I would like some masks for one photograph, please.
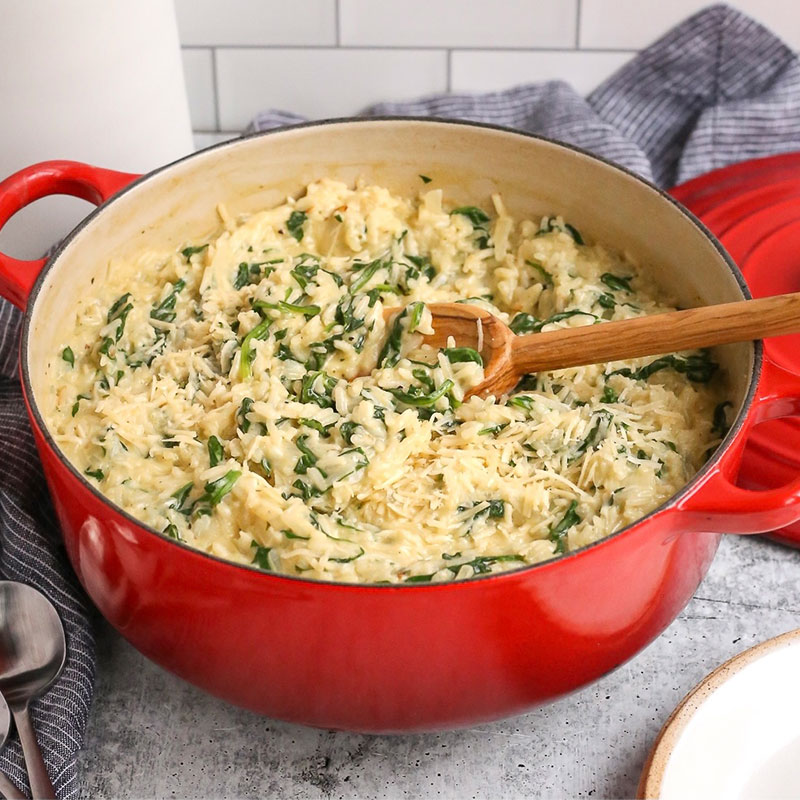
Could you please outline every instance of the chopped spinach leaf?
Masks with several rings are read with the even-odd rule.
[[[378,361],[378,367],[394,367],[400,359],[400,352],[402,336],[403,332],[402,321],[408,314],[408,309],[404,309],[401,313],[396,316],[390,328],[389,334],[379,354]]]
[[[727,407],[732,407],[732,403],[728,400],[717,405],[714,410],[713,419],[712,432],[719,434],[719,436],[724,438],[730,427],[728,424],[726,411]]]
[[[305,290],[308,285],[312,282],[318,273],[320,268],[318,264],[312,263],[301,262],[293,268],[290,273],[297,282],[301,289]]]
[[[630,294],[633,291],[630,285],[633,276],[624,277],[614,275],[611,273],[604,273],[600,279],[606,286],[615,291],[622,291]]]
[[[412,264],[406,267],[404,279],[404,290],[407,294],[410,290],[409,283],[413,280],[417,280],[424,277],[431,281],[436,276],[436,270],[430,261],[428,257],[405,255],[404,257]]]
[[[556,546],[555,553],[565,553],[567,544],[566,535],[568,530],[575,525],[581,522],[582,518],[576,511],[577,505],[577,500],[573,500],[561,520],[550,527],[548,537]]]
[[[473,227],[479,228],[485,226],[489,221],[489,216],[482,210],[473,206],[464,206],[451,210],[450,215],[461,215],[466,217],[472,223]]]
[[[444,348],[442,351],[452,364],[456,363],[473,362],[483,366],[484,362],[482,357],[478,351],[472,348],[466,347],[455,347],[451,348]]]
[[[569,223],[565,223],[564,226],[566,230],[574,240],[577,245],[583,245],[584,241],[580,233],[574,226]]]
[[[123,333],[127,317],[134,306],[127,300],[131,297],[131,293],[125,293],[113,304],[109,310],[107,317],[107,322],[110,323],[114,321],[118,322],[114,338],[114,342],[118,342]],[[110,340],[106,339],[104,343],[105,350],[101,346],[101,351],[108,355],[108,345],[105,344]]]
[[[287,228],[291,236],[299,242],[303,239],[304,233],[303,226],[307,219],[307,215],[305,212],[294,210],[291,213],[287,221]]]
[[[90,399],[90,395],[83,394],[79,394],[77,397],[75,402],[72,407],[71,412],[71,416],[74,417],[78,412],[79,408],[80,400],[85,399]]]
[[[501,423],[494,425],[485,427],[478,432],[478,435],[494,435],[500,432],[506,428],[511,423],[505,422],[507,423]]]
[[[177,526],[173,523],[169,523],[163,530],[162,533],[173,539],[179,541],[183,541],[179,533]]]
[[[310,536],[304,536],[297,534],[293,531],[288,529],[285,529],[280,532],[288,539],[293,540],[303,540],[307,541],[310,540]]]
[[[423,313],[425,310],[425,304],[421,302],[414,302],[409,308],[409,321],[407,329],[408,333],[414,333],[419,326]]]
[[[102,470],[98,469],[87,468],[85,471],[85,474],[96,479],[99,482],[104,480],[104,474]]]
[[[314,403],[322,408],[331,408],[335,405],[332,396],[333,390],[338,383],[337,379],[320,370],[307,373],[302,379],[301,386],[300,401],[304,403]]]
[[[254,539],[251,543],[251,547],[255,548],[255,553],[251,562],[264,571],[273,571],[269,556],[272,548],[261,546]]]
[[[346,421],[341,423],[339,430],[340,434],[345,442],[349,445],[352,445],[352,438],[355,432],[356,428],[360,428],[361,424],[351,421]]]
[[[475,575],[485,574],[491,572],[491,568],[494,564],[504,562],[524,562],[525,560],[521,555],[511,554],[512,555],[489,556],[480,556],[469,561],[454,565],[447,565],[446,569],[456,576],[464,565],[472,568]],[[406,583],[417,583],[430,582],[434,576],[434,574],[410,576],[403,581]],[[455,558],[458,554],[450,558]]]
[[[310,449],[306,444],[308,436],[304,434],[299,436],[295,442],[296,447],[300,451],[301,455],[294,468],[295,474],[306,474],[309,468],[316,465],[318,458]]]
[[[529,411],[533,410],[536,400],[537,399],[529,395],[518,395],[508,399],[507,405]]]
[[[538,236],[553,232],[564,232],[570,235],[577,245],[583,245],[584,241],[579,231],[572,225],[568,223],[563,223],[563,227],[557,223],[557,217],[545,217],[541,220],[539,231],[535,234]]]
[[[256,354],[253,350],[253,342],[257,340],[263,340],[267,338],[270,327],[273,321],[268,318],[263,320],[250,331],[244,338],[241,345],[239,372],[241,381],[249,379],[251,375],[251,366]]]
[[[234,485],[242,473],[238,470],[230,470],[222,477],[205,485],[203,494],[193,503],[192,513],[198,515],[207,515],[211,513],[212,509],[220,503],[226,495],[230,493]]]
[[[246,434],[249,430],[252,422],[246,417],[251,411],[254,403],[253,398],[245,397],[242,402],[237,412],[237,419],[238,427]]]
[[[596,449],[602,441],[606,434],[612,418],[611,414],[605,410],[600,410],[594,416],[594,424],[587,435],[577,446],[568,460],[568,463],[572,463],[587,452]]]
[[[207,249],[210,244],[207,243],[199,246],[190,246],[185,248],[181,250],[181,253],[185,259],[189,260],[192,256],[201,252]]]
[[[390,388],[386,390],[392,394],[399,401],[407,405],[415,407],[430,407],[434,406],[436,402],[453,388],[454,384],[452,380],[446,379],[436,391],[426,394],[420,391],[418,387],[412,386],[407,390],[399,388]]]
[[[427,392],[431,392],[435,390],[435,382],[432,376],[425,369],[417,368],[412,370],[413,377],[419,381]]]
[[[336,563],[349,563],[359,558],[364,555],[365,551],[363,548],[357,545],[359,548],[359,552],[353,556],[347,557],[331,557],[329,560]],[[329,538],[335,538],[334,536]],[[347,541],[346,539],[341,541]]]
[[[488,515],[488,518],[501,519],[505,516],[505,501],[501,499],[492,499],[481,509],[475,513],[472,519],[475,520]],[[469,508],[476,508],[488,501],[476,501],[470,506],[458,506],[456,510],[460,513],[466,512]]]
[[[603,393],[601,397],[601,403],[607,403],[612,404],[618,402],[618,393],[610,386],[606,385],[604,389]]]
[[[207,445],[209,455],[210,467],[214,467],[221,463],[224,459],[224,451],[223,446],[219,439],[213,435],[209,439]]]
[[[613,310],[616,306],[616,300],[611,294],[607,293],[600,294],[597,299],[597,303],[602,307],[606,309]]]
[[[536,260],[526,259],[525,263],[537,271],[543,284],[551,286],[553,285],[553,279],[550,273],[546,271],[541,263]]]
[[[264,273],[264,277],[269,276],[274,269],[268,265],[284,262],[282,257],[274,260],[259,262],[240,262],[238,266],[236,277],[233,284],[234,288],[238,290],[248,285],[259,282],[261,278],[261,267],[265,266]]]
[[[167,322],[173,322],[177,316],[174,310],[176,305],[178,295],[185,286],[185,281],[179,280],[174,284],[170,293],[157,305],[153,307],[150,313],[150,317],[157,320]]]
[[[422,574],[410,576],[404,579],[404,583],[424,583],[431,582],[433,578],[435,573],[431,573],[429,574]]]
[[[327,490],[318,488],[298,478],[292,485],[296,489],[300,492],[300,497],[306,501],[324,494]]]
[[[597,316],[591,313],[576,309],[556,313],[544,320],[540,320],[530,314],[522,312],[517,314],[509,325],[510,329],[517,335],[542,332],[543,326],[576,316],[588,316],[598,320]]]
[[[673,355],[663,356],[636,370],[625,368],[619,369],[609,373],[606,377],[617,374],[637,380],[645,380],[655,373],[666,368],[671,368],[682,374],[686,374],[687,378],[692,382],[705,383],[711,380],[719,365],[711,360],[708,351],[704,351],[697,355],[691,355],[685,358]]]
[[[431,178],[425,175],[421,174],[419,176],[423,183],[426,184],[430,183],[432,180]]]
[[[62,359],[72,367],[74,367],[74,354],[71,348],[68,346],[62,350]]]
[[[187,504],[188,498],[194,486],[193,482],[189,482],[180,488],[169,497],[175,500],[175,503],[171,503],[170,505],[181,514],[188,515],[191,513],[191,504]]]
[[[478,234],[475,241],[479,249],[484,249],[488,247],[490,238],[488,229],[489,221],[489,216],[482,210],[473,206],[466,206],[455,209],[451,211],[451,215],[459,214],[466,217],[471,223],[475,232]]]
[[[351,282],[349,289],[350,293],[354,295],[358,293],[372,278],[379,270],[389,266],[389,262],[385,262],[379,258],[361,267],[359,278]]]
[[[314,305],[305,305],[295,304],[284,301],[279,301],[275,304],[260,300],[252,302],[252,308],[259,310],[276,310],[288,313],[301,313],[308,319],[313,317],[319,314],[321,310],[320,306]]]
[[[317,431],[324,437],[330,436],[329,429],[332,425],[325,426],[318,420],[311,418],[299,418],[298,422],[302,425]]]

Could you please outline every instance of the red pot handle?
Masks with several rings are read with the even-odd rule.
[[[0,183],[0,228],[16,213],[29,204],[46,196],[60,194],[76,196],[98,205],[102,203],[139,176],[134,174],[103,169],[72,161],[47,161],[20,170]],[[20,260],[0,253],[0,295],[24,310],[29,295],[37,276],[46,262],[45,258],[34,260]]]
[[[800,476],[785,486],[767,490],[750,490],[734,485],[735,476],[723,457],[721,465],[704,477],[691,493],[680,500],[675,509],[681,513],[682,524],[695,530],[745,534],[769,532],[800,521]],[[763,361],[762,374],[742,442],[752,426],[770,419],[800,414],[800,376],[787,371],[765,356]],[[730,460],[734,467],[738,468],[738,461]]]

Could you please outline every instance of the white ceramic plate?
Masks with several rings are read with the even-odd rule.
[[[800,629],[767,641],[731,659],[706,677],[677,707],[660,733],[643,773],[639,788],[639,797],[663,800],[762,800],[768,798],[800,798]]]

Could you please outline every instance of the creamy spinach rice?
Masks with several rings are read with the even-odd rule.
[[[208,553],[268,571],[345,582],[424,582],[464,578],[538,562],[597,540],[647,514],[690,480],[724,433],[726,424],[716,364],[705,351],[527,375],[509,397],[464,400],[464,393],[483,379],[481,357],[468,347],[430,348],[421,339],[432,327],[425,303],[463,301],[482,306],[523,334],[663,312],[675,307],[635,263],[584,237],[558,215],[525,221],[509,216],[499,195],[484,207],[453,207],[425,177],[418,197],[398,197],[380,186],[319,180],[297,200],[235,220],[219,206],[220,230],[175,252],[152,250],[109,264],[108,279],[82,299],[64,341],[49,425],[65,454],[108,498],[156,530]],[[401,315],[384,323],[386,307],[403,308]]]

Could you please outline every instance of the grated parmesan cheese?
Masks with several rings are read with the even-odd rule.
[[[527,376],[510,397],[463,400],[466,391],[483,379],[479,353],[451,346],[436,352],[422,340],[432,329],[427,303],[470,299],[525,334],[662,312],[674,307],[633,262],[590,242],[560,217],[515,221],[498,195],[492,196],[493,216],[475,206],[449,210],[440,189],[427,190],[417,198],[397,197],[383,187],[319,180],[298,199],[238,220],[220,205],[218,235],[175,252],[147,251],[128,261],[109,264],[108,279],[82,299],[54,387],[55,409],[48,422],[59,446],[108,498],[156,530],[223,558],[286,574],[349,582],[424,582],[466,578],[542,561],[605,537],[657,507],[692,477],[725,432],[725,408],[708,353],[680,354]],[[384,307],[405,309],[387,325]]]

